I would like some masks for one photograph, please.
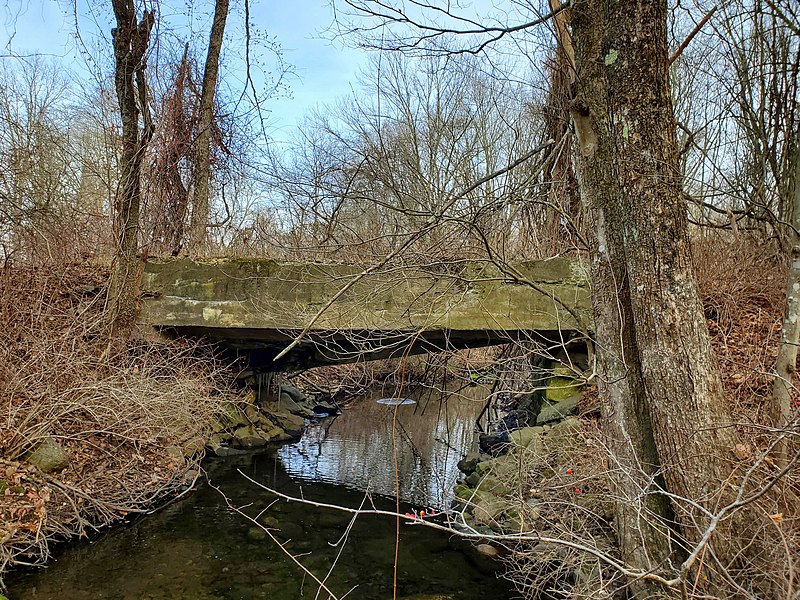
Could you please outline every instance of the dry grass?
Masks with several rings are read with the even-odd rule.
[[[187,472],[195,470],[209,429],[221,401],[230,399],[231,390],[219,382],[230,380],[211,353],[194,345],[178,342],[168,344],[135,339],[111,345],[102,324],[104,271],[84,265],[0,270],[0,400],[4,407],[0,428],[0,478],[6,487],[0,499],[0,575],[13,564],[43,564],[52,541],[95,529],[127,515],[143,511],[187,485]],[[21,460],[45,438],[55,439],[67,452],[70,464],[58,474],[44,474]]]

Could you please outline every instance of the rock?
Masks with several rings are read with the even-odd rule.
[[[479,435],[479,446],[481,450],[492,456],[498,456],[504,453],[508,449],[509,433],[506,431],[496,433]]]
[[[69,457],[65,450],[52,438],[46,438],[36,449],[26,457],[27,462],[35,466],[45,473],[55,472],[64,469],[69,463]]]
[[[304,418],[294,414],[282,406],[274,405],[270,405],[266,415],[267,418],[291,436],[299,436],[302,432],[305,422]]]
[[[313,403],[312,410],[318,416],[323,414],[332,415],[338,415],[342,413],[341,409],[337,405],[332,402],[327,401],[323,400],[317,400]]]
[[[263,526],[269,529],[279,529],[279,522],[275,517],[271,516],[265,516],[261,518],[260,517],[259,521]]]
[[[214,432],[218,432],[229,429],[234,429],[241,425],[246,425],[248,422],[246,416],[237,405],[229,402],[221,403],[219,412],[216,417],[216,422],[213,427]]]
[[[473,502],[472,510],[475,523],[481,525],[490,525],[495,524],[499,521],[501,516],[510,505],[508,502],[490,493],[484,492],[476,492]]]
[[[500,554],[499,550],[493,546],[489,544],[479,544],[475,546],[475,550],[480,554],[487,557],[492,558],[499,558]]]
[[[464,458],[460,460],[457,464],[458,469],[462,471],[466,476],[474,472],[477,465],[481,461],[481,457],[480,453],[476,452],[469,452]]]
[[[525,517],[528,522],[533,521],[539,518],[541,514],[541,510],[540,507],[543,502],[539,499],[534,498],[530,498],[526,500],[523,508]]]
[[[481,476],[477,473],[473,472],[464,480],[465,484],[472,488],[477,487],[481,480]]]
[[[185,457],[191,457],[201,452],[206,445],[206,440],[201,436],[194,436],[180,443],[180,449]]]
[[[279,427],[275,426],[267,432],[267,439],[271,442],[280,442],[287,441],[293,439],[293,436],[289,434]]]
[[[454,491],[455,497],[463,502],[467,502],[471,501],[474,495],[474,490],[465,485],[459,484],[455,486]]]
[[[576,417],[569,417],[559,423],[555,424],[548,433],[547,438],[547,445],[550,449],[566,451],[574,450],[583,444],[581,420]]]
[[[511,455],[506,455],[478,463],[476,468],[476,472],[483,477],[489,474],[501,480],[513,480],[519,474],[519,457]]]
[[[500,555],[496,548],[486,543],[482,543],[476,545],[470,544],[466,549],[466,555],[471,564],[482,573],[486,575],[491,575],[497,572],[501,568]],[[490,530],[491,534],[495,533]]]
[[[260,527],[254,526],[249,528],[247,534],[248,538],[255,541],[262,541],[268,539],[268,533]]]
[[[268,416],[261,412],[255,404],[249,404],[244,408],[244,413],[248,420],[254,425],[262,424],[272,426],[272,421],[270,421]]]
[[[481,479],[477,489],[482,492],[487,492],[495,496],[505,496],[511,493],[511,489],[495,477],[488,475]]]
[[[306,394],[296,387],[288,383],[282,383],[280,387],[280,391],[281,395],[286,394],[296,403],[301,403],[305,402],[307,398]]]
[[[247,453],[247,450],[239,449],[221,445],[212,449],[212,451],[216,456],[221,457],[227,457],[239,455]]]
[[[546,399],[552,401],[558,402],[580,393],[582,385],[576,378],[576,373],[567,366],[563,364],[553,369],[553,376],[548,380],[546,394]]]
[[[537,424],[541,425],[548,422],[562,419],[577,412],[580,399],[580,394],[575,394],[553,405],[545,405],[540,412],[537,418]]]
[[[220,433],[212,433],[209,437],[206,443],[205,447],[213,451],[216,448],[222,445],[227,438],[227,436],[225,436]]]
[[[244,369],[235,375],[235,380],[243,383],[247,385],[253,385],[257,383],[255,373],[252,369]]]
[[[517,409],[509,412],[501,420],[501,424],[498,430],[502,429],[509,432],[523,427],[527,426],[530,418],[530,413],[526,410]]]
[[[278,406],[296,415],[304,417],[310,417],[314,416],[313,411],[295,401],[289,394],[282,392],[279,397],[279,401]],[[272,412],[272,405],[268,405],[269,412]]]
[[[281,539],[288,540],[298,541],[305,538],[306,533],[302,525],[290,521],[282,524],[278,532],[276,532]]]
[[[243,448],[252,448],[264,446],[268,441],[263,434],[252,425],[248,425],[237,429],[234,433],[232,442],[236,446]]]
[[[510,442],[513,446],[527,448],[534,440],[538,441],[544,430],[540,427],[524,427],[524,428],[514,431],[509,434]]]
[[[488,460],[480,462],[476,466],[476,472],[480,477],[492,471],[495,461],[493,460]]]

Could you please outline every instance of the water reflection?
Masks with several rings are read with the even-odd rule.
[[[397,458],[401,499],[412,504],[442,509],[449,505],[458,471],[457,462],[471,446],[474,435],[474,424],[486,398],[487,389],[478,386],[443,392],[428,388],[413,390],[404,389],[402,396],[416,400],[416,404],[385,405],[377,401],[391,395],[392,390],[377,390],[353,403],[339,416],[311,424],[300,441],[282,447],[278,454],[285,470],[299,479],[330,482],[383,495],[396,496],[396,483],[393,438],[397,440]]]
[[[220,493],[204,482],[196,493],[158,513],[85,542],[67,546],[47,570],[16,574],[7,581],[11,600],[313,600],[326,600],[327,594],[317,595],[318,589],[263,532],[246,519],[227,508]],[[280,461],[271,453],[212,460],[207,465],[210,481],[252,517],[267,509],[261,519],[275,530],[284,547],[321,578],[332,571],[326,583],[340,598],[351,589],[348,600],[385,600],[393,597],[395,524],[392,519],[363,515],[350,524],[350,515],[338,511],[279,501],[241,476],[236,470],[285,493],[343,506],[358,507],[364,495],[339,486],[303,482],[302,488],[280,468]],[[410,599],[421,593],[462,600],[510,597],[508,585],[475,569],[462,552],[453,549],[447,535],[423,527],[402,526],[398,567],[398,597]],[[393,510],[393,500],[374,498],[375,507]]]

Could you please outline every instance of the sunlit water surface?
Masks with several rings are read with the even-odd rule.
[[[340,598],[372,600],[392,598],[396,523],[390,518],[362,515],[350,527],[350,515],[339,511],[282,501],[247,480],[239,472],[289,495],[356,508],[365,501],[365,489],[371,492],[366,502],[392,511],[396,486],[392,439],[394,407],[375,402],[388,394],[384,389],[347,409],[343,415],[311,425],[301,441],[267,452],[206,461],[210,484],[204,482],[195,493],[153,515],[104,533],[91,541],[66,545],[46,570],[15,574],[8,582],[10,600],[45,599],[51,600],[238,599],[268,598],[274,600],[329,598],[325,592],[318,595],[318,585],[286,556],[290,553],[321,579]],[[400,479],[401,511],[445,504],[457,473],[455,464],[472,438],[472,425],[486,393],[475,389],[470,395],[448,398],[444,404],[426,395],[403,393],[419,403],[398,406],[396,432]],[[478,570],[446,535],[420,526],[401,525],[398,564],[398,598],[430,593],[466,600],[511,597],[507,584]],[[286,553],[253,523],[227,506],[223,493],[235,505],[276,529]]]

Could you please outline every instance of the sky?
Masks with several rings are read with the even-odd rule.
[[[366,51],[346,47],[342,41],[330,41],[325,33],[332,21],[331,8],[326,0],[251,0],[252,21],[258,30],[276,41],[282,49],[283,59],[293,70],[286,78],[288,93],[268,101],[268,132],[278,143],[291,137],[295,124],[311,109],[329,104],[352,91],[358,72],[369,59]],[[26,55],[39,53],[61,57],[67,67],[79,76],[88,76],[87,59],[91,54],[77,52],[72,1],[68,0],[0,0],[0,60],[8,60],[8,54]],[[102,48],[110,43],[110,1],[96,0],[93,8],[83,0],[76,0],[82,41],[89,48]],[[168,21],[185,24],[190,21],[207,38],[213,4],[212,0],[197,0],[196,5],[162,2],[163,15]],[[226,32],[235,36],[243,21],[241,12],[231,11]],[[267,52],[264,56],[269,66],[274,58]],[[234,0],[231,6],[244,4]],[[243,52],[238,48],[232,52]]]

